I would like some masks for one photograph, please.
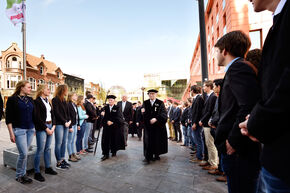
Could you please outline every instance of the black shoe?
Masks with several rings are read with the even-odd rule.
[[[71,166],[70,164],[65,161],[67,160],[63,160],[62,163],[63,164],[68,167],[72,167]]]
[[[143,161],[144,164],[150,164],[150,160],[145,158]]]
[[[50,167],[51,168],[45,168],[45,174],[56,175],[57,175],[57,172],[55,171]]]
[[[160,160],[160,157],[158,156],[154,156],[154,160]]]
[[[30,184],[34,181],[30,178],[26,176],[28,175],[24,175],[24,176],[16,178],[16,182],[17,181],[23,184]]]
[[[62,170],[66,170],[70,168],[66,165],[65,164],[64,165],[62,161],[60,164],[59,162],[56,166],[56,169]]]
[[[116,153],[112,153],[112,157],[115,157],[116,155]]]
[[[172,141],[177,141],[177,139],[173,139]]]
[[[104,155],[101,159],[101,161],[106,161],[104,160],[109,159],[109,156],[108,155]]]
[[[43,182],[45,181],[45,178],[40,174],[42,173],[35,173],[34,178],[34,179],[38,181]]]
[[[86,149],[85,151],[89,153],[93,153],[93,150],[91,149]]]

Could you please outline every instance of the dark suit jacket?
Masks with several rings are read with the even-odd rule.
[[[133,110],[132,103],[128,101],[127,101],[124,109],[123,116],[126,122],[128,123],[133,120],[133,113],[132,115],[133,111],[132,113]],[[122,113],[122,101],[119,101],[117,104],[118,108],[119,106],[120,109]]]
[[[68,111],[68,105],[66,101],[61,101],[58,97],[54,97],[52,100],[52,107],[55,118],[56,125],[66,125],[64,124],[70,120],[70,119]]]
[[[210,97],[209,95],[208,97],[206,101],[205,100],[205,104],[204,106],[201,120],[200,120],[203,124],[203,126],[208,127],[208,122],[210,118],[212,115],[215,105],[215,104],[217,97],[215,94],[216,93],[211,93]]]
[[[215,142],[218,148],[222,153],[226,153],[226,148],[225,144],[227,139],[231,146],[235,149],[237,153],[242,155],[255,154],[259,155],[259,144],[252,141],[246,136],[242,135],[239,127],[239,123],[243,122],[248,114],[249,114],[259,98],[260,94],[256,75],[255,74],[251,67],[246,64],[243,59],[238,59],[231,65],[225,75],[219,98],[219,112],[220,118],[216,132],[216,140]]]
[[[215,126],[216,128],[218,125],[219,118],[218,105],[218,100],[217,98],[215,105],[212,115],[210,119],[211,124]]]
[[[173,119],[174,123],[180,123],[181,117],[181,109],[179,107],[175,107],[177,108],[174,108],[172,116],[172,121]]]
[[[204,108],[204,100],[202,96],[200,95],[198,95],[194,100],[192,104],[191,111],[191,115],[192,121],[191,119],[192,126],[195,122],[195,124],[199,125],[199,121],[201,120],[203,108]]]
[[[97,116],[96,109],[93,105],[94,104],[92,104],[86,100],[84,104],[84,106],[86,110],[86,112],[89,117],[87,120],[87,122],[94,123],[96,120]]]
[[[284,167],[282,163],[290,163],[290,155],[289,151],[290,143],[290,127],[288,122],[290,114],[290,102],[289,98],[290,94],[290,62],[289,58],[290,42],[290,2],[288,0],[285,5],[281,13],[274,17],[274,24],[267,37],[264,44],[260,69],[259,70],[258,76],[262,94],[262,98],[256,105],[252,111],[248,124],[248,129],[250,133],[261,141],[264,145],[262,156],[262,164],[269,172],[285,181],[290,186],[290,171],[289,167]]]
[[[76,110],[77,110],[76,112],[73,106],[72,102],[68,102],[68,111],[71,122],[70,126],[68,127],[71,128],[75,125],[80,126],[79,119],[79,115],[77,107]]]
[[[41,98],[39,97],[34,101],[35,107],[35,117],[36,115],[35,122],[35,129],[39,131],[42,131],[46,129],[47,128],[46,124],[47,112],[46,107]],[[51,108],[51,111],[52,125],[56,125],[54,114],[53,110]],[[51,104],[50,105],[51,107]]]
[[[138,107],[137,106],[136,113],[136,122],[140,123],[138,124],[143,123],[143,117],[141,112],[142,106]]]
[[[0,121],[1,121],[3,114],[3,101],[1,93],[0,94]]]
[[[186,123],[187,123],[189,110],[190,107],[186,107],[183,111],[181,117],[181,123],[184,127]]]

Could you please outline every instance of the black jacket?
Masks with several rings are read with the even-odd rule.
[[[52,107],[55,118],[55,124],[58,125],[66,125],[64,124],[70,120],[70,119],[68,111],[68,105],[66,101],[61,101],[58,97],[54,97],[52,100]]]
[[[86,112],[89,117],[87,120],[87,122],[94,123],[96,121],[97,117],[96,109],[93,105],[93,104],[86,100],[84,104],[84,106],[86,110]]]
[[[184,127],[186,124],[188,119],[189,107],[186,107],[183,111],[181,117],[181,123]]]
[[[73,106],[72,102],[68,102],[68,114],[71,121],[71,123],[69,127],[69,128],[73,128],[71,127],[77,124],[77,126],[80,126],[79,119],[79,115],[77,107],[76,108],[77,111],[76,112]]]
[[[46,130],[47,126],[46,125],[47,112],[46,107],[41,98],[39,96],[38,98],[34,100],[35,106],[35,117],[36,115],[35,122],[35,129],[39,131],[43,131]],[[56,125],[54,114],[53,110],[51,108],[51,113],[52,125]],[[49,102],[50,106],[52,105]]]
[[[219,117],[218,106],[218,100],[217,98],[215,105],[212,115],[210,119],[211,124],[216,127],[218,126]]]
[[[123,116],[126,122],[128,123],[133,120],[133,112],[132,112],[133,110],[132,103],[128,101],[127,101],[123,112]],[[119,106],[120,109],[122,113],[122,101],[119,101],[117,104],[118,108]]]
[[[175,124],[178,123],[180,123],[181,117],[181,109],[179,107],[175,107],[177,108],[174,108],[172,116],[172,120],[173,120]]]
[[[19,111],[18,102],[18,97],[16,96],[9,96],[6,105],[6,124],[12,124],[12,127],[15,128],[20,127],[21,123],[21,116]],[[32,98],[27,96],[29,100],[33,105],[34,106],[33,111],[32,118],[34,123],[35,121],[35,106],[34,102]]]
[[[198,125],[200,120],[201,120],[203,108],[204,108],[204,100],[202,96],[200,95],[198,95],[194,100],[192,104],[191,111],[191,122],[193,126],[194,123]]]
[[[1,93],[0,94],[0,121],[1,121],[3,114],[3,101]]]
[[[286,163],[290,163],[290,155],[289,151],[290,143],[290,127],[288,122],[290,114],[290,102],[289,98],[290,94],[290,62],[289,58],[290,42],[290,2],[288,0],[285,5],[281,13],[274,17],[274,25],[270,30],[264,44],[260,69],[259,70],[258,76],[262,94],[262,98],[256,105],[252,111],[248,124],[248,131],[265,145],[262,152],[262,164],[271,174],[280,178],[290,185],[290,168],[284,166],[281,162]]]
[[[218,148],[222,153],[226,153],[226,148],[225,144],[227,139],[231,146],[235,149],[237,153],[242,155],[255,154],[259,155],[259,144],[252,141],[246,136],[242,135],[239,127],[239,123],[243,122],[248,114],[249,114],[259,98],[259,88],[256,75],[255,74],[251,67],[246,64],[243,59],[238,59],[231,65],[225,75],[219,98],[219,115],[220,117],[217,129],[216,130],[216,138],[215,142]]]
[[[208,122],[210,118],[212,115],[215,105],[215,104],[217,97],[214,93],[211,93],[210,97],[209,95],[206,101],[205,102],[203,110],[202,117],[200,121],[202,122],[203,126],[208,127]]]

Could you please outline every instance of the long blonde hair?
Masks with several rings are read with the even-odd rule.
[[[68,90],[68,86],[65,84],[61,84],[63,85],[59,85],[56,89],[55,93],[55,97],[58,97],[61,101],[65,101],[65,94]]]
[[[77,94],[75,92],[71,92],[68,94],[67,101],[70,102],[76,103],[78,101],[73,101],[72,98],[74,94]]]
[[[44,92],[44,89],[47,88],[47,84],[40,84],[40,86],[39,84],[36,92],[35,99],[36,99],[41,96]]]
[[[81,106],[82,109],[85,110],[85,108],[83,104],[82,103],[82,102],[84,98],[84,96],[79,95],[77,99],[77,106]]]
[[[19,81],[16,85],[15,91],[14,92],[12,96],[15,96],[20,95],[21,89],[26,86],[27,83],[28,85],[29,81],[25,80],[21,80],[23,81]]]

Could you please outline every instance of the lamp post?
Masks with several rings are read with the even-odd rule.
[[[205,23],[204,6],[204,0],[197,0],[199,4],[199,15],[200,33],[200,44],[201,56],[202,80],[202,84],[206,81],[208,80],[208,72],[207,55],[207,51],[206,36]]]
[[[144,104],[144,92],[145,88],[143,87],[141,88],[142,92],[142,101]]]

